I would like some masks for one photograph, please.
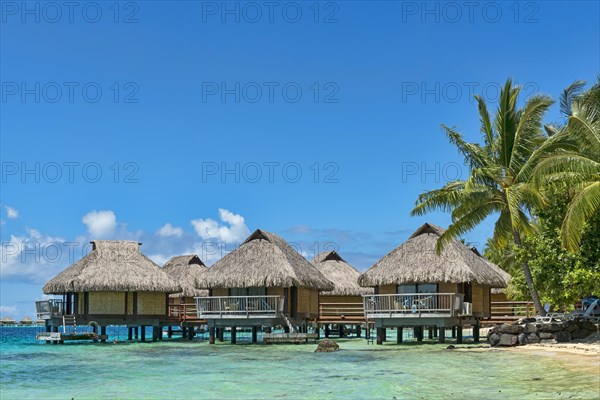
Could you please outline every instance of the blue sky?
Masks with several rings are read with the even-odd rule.
[[[450,216],[438,212],[419,219],[408,215],[418,194],[467,173],[456,151],[447,142],[439,124],[455,125],[470,140],[479,140],[478,117],[472,94],[477,93],[494,103],[500,85],[509,77],[523,85],[524,98],[540,91],[555,96],[575,79],[594,81],[600,69],[600,11],[599,2],[475,2],[470,9],[464,2],[276,2],[271,9],[262,2],[134,2],[80,2],[71,10],[60,3],[2,2],[0,71],[2,80],[0,131],[2,170],[1,209],[2,277],[0,284],[0,314],[18,317],[33,313],[33,300],[41,298],[41,285],[86,251],[90,239],[131,239],[143,241],[142,251],[161,264],[171,256],[192,251],[212,263],[257,227],[282,235],[310,259],[319,250],[335,248],[360,270],[365,270],[427,220],[446,227]],[[490,219],[464,238],[482,248],[494,228]],[[556,105],[545,121],[561,120]]]

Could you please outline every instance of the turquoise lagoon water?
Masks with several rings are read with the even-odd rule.
[[[561,398],[594,399],[600,397],[600,364],[592,360],[592,367],[581,368],[576,362],[546,355],[520,353],[507,351],[446,350],[445,345],[416,343],[373,345],[362,339],[339,340],[342,350],[335,353],[314,353],[315,345],[261,345],[220,343],[210,346],[206,340],[196,339],[191,341],[176,339],[153,343],[74,343],[62,345],[35,343],[35,332],[43,328],[5,328],[0,328],[1,343],[0,354],[0,399],[57,398],[61,399],[114,398],[148,398],[223,399],[234,398],[305,399],[420,399],[443,398],[468,399],[552,399]],[[125,339],[125,331],[109,327],[109,335]],[[242,341],[249,338],[241,334]]]

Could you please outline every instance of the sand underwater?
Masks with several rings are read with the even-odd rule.
[[[525,352],[488,349],[445,350],[446,345],[427,343],[386,344],[379,346],[368,344],[365,339],[342,339],[338,341],[342,350],[334,353],[314,353],[315,344],[299,345],[261,345],[243,344],[251,338],[238,333],[238,345],[231,345],[226,342],[209,345],[206,339],[197,338],[192,341],[177,339],[153,343],[125,342],[126,330],[109,327],[109,335],[122,339],[120,343],[75,343],[56,345],[35,342],[35,332],[44,328],[0,327],[0,399],[56,398],[64,399],[117,398],[225,399],[229,398],[350,399],[427,399],[436,398],[487,399],[593,399],[600,398],[600,362],[596,355],[563,357],[549,349]]]

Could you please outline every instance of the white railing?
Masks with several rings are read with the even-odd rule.
[[[266,318],[274,318],[280,316],[283,312],[284,299],[280,296],[224,296],[222,297],[213,296],[209,297],[195,297],[197,313],[198,319],[237,318],[251,318],[255,317]]]
[[[462,295],[453,293],[409,293],[405,294],[379,295],[367,295],[363,296],[366,319],[379,318],[425,317],[442,316],[469,315],[471,311],[470,303],[464,303],[462,300]]]
[[[36,301],[36,307],[37,319],[44,320],[51,319],[55,317],[62,317],[64,314],[64,309],[65,303],[60,299],[48,299],[50,300]]]

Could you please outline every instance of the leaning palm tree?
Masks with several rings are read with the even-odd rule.
[[[586,92],[579,94],[584,82],[578,81],[566,88],[561,97],[561,110],[568,118],[567,124],[560,127],[546,126],[546,130],[555,134],[538,150],[542,161],[537,162],[533,171],[533,181],[536,185],[540,186],[554,182],[569,182],[574,192],[573,198],[568,207],[561,229],[561,236],[563,244],[568,250],[576,250],[580,242],[585,223],[593,214],[600,211],[600,81]]]
[[[437,246],[438,252],[453,238],[457,237],[471,230],[489,216],[497,215],[494,232],[493,240],[501,246],[505,245],[512,239],[516,246],[522,246],[521,234],[532,232],[529,212],[532,207],[542,205],[542,200],[538,192],[530,183],[531,169],[522,170],[536,149],[546,140],[541,121],[544,115],[553,102],[548,96],[537,95],[529,99],[521,110],[517,108],[517,103],[520,87],[514,86],[509,78],[501,91],[499,105],[493,123],[483,98],[477,96],[483,144],[466,142],[460,133],[452,128],[442,125],[451,143],[457,147],[469,167],[469,177],[465,180],[460,180],[447,183],[444,187],[421,194],[418,198],[411,215],[422,215],[430,211],[439,210],[451,212],[452,223],[438,241]],[[539,299],[528,263],[524,261],[522,267],[530,293],[538,314],[546,315]]]

